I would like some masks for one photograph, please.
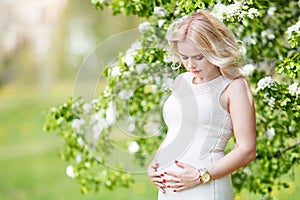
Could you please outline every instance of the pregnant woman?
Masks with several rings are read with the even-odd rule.
[[[226,26],[206,11],[201,11],[192,14],[179,22],[175,22],[170,29],[168,39],[171,45],[171,51],[174,62],[182,63],[188,72],[180,74],[174,81],[172,93],[164,104],[163,113],[165,122],[168,127],[167,135],[156,154],[155,158],[149,168],[149,176],[154,185],[159,189],[158,200],[230,200],[234,199],[233,189],[230,174],[254,160],[256,155],[256,131],[254,102],[247,83],[241,74],[240,69],[238,48],[233,35]],[[225,155],[224,150],[232,134],[235,139],[235,147]]]

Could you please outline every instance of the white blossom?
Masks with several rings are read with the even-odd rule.
[[[130,50],[127,50],[125,55],[122,59],[123,62],[127,64],[127,66],[132,66],[134,63],[134,56],[138,53],[134,50],[128,49]]]
[[[211,14],[212,14],[218,19],[221,21],[223,21],[223,11],[224,13],[227,9],[226,5],[219,3],[217,3],[214,7],[214,8]]]
[[[81,146],[85,145],[84,144],[84,142],[82,138],[80,137],[77,138],[77,143]]]
[[[247,64],[242,67],[242,71],[245,76],[249,76],[250,75],[254,72],[255,66],[251,64]]]
[[[296,83],[291,84],[288,89],[289,89],[289,93],[292,95],[298,96],[300,93],[300,87],[298,87],[298,83],[294,82]]]
[[[268,77],[265,77],[259,80],[257,84],[257,88],[258,90],[262,90],[266,88],[266,87],[270,88],[273,82],[271,77],[270,76],[266,76]]]
[[[271,29],[267,29],[261,32],[261,34],[262,42],[265,43],[268,41],[266,39],[272,40],[275,39],[275,36],[272,30]]]
[[[212,14],[221,21],[229,19],[230,17],[234,17],[236,16],[240,18],[242,14],[243,17],[243,15],[241,11],[241,2],[237,1],[236,1],[232,4],[227,5],[229,6],[223,5],[225,4],[218,3],[215,5],[213,10],[211,14]],[[225,13],[225,19],[224,17],[223,13],[224,15]]]
[[[96,4],[94,3],[98,3],[102,4],[106,1],[104,0],[91,0],[91,3]]]
[[[293,126],[289,126],[288,128],[290,132],[291,132],[295,131],[295,127]]]
[[[93,100],[92,99],[90,103],[93,107],[94,106],[99,103],[100,103],[100,100],[98,99],[94,99]]]
[[[158,27],[160,27],[160,28],[164,25],[165,21],[165,20],[160,19],[159,21],[158,19]]]
[[[88,114],[90,111],[92,107],[90,104],[86,103],[85,103],[82,108],[83,108],[85,114]]]
[[[134,141],[130,142],[130,144],[128,146],[128,151],[133,154],[137,152],[138,151],[140,147],[138,143]]]
[[[91,115],[90,119],[91,123],[93,123],[102,119],[102,116],[105,112],[106,111],[102,109],[100,110],[96,113]]]
[[[230,18],[235,17],[239,20],[237,21],[242,21],[245,17],[246,16],[249,18],[253,19],[253,18],[258,16],[259,14],[258,10],[255,8],[249,8],[248,10],[244,9],[243,10],[243,5],[241,1],[237,1],[235,0],[234,3],[227,5],[226,5],[219,3],[215,4],[215,5],[211,13],[213,15],[221,21],[228,20],[230,20]]]
[[[72,177],[70,178],[75,178],[75,175],[73,167],[70,165],[68,167],[67,165],[66,172],[67,176]]]
[[[78,102],[76,102],[72,104],[72,108],[75,109],[79,107],[80,105],[80,103]],[[63,105],[66,106],[66,104]]]
[[[83,119],[74,119],[71,125],[72,127],[76,129],[76,131],[81,132],[82,131],[81,128],[82,125],[85,124],[85,120]]]
[[[151,26],[149,22],[147,21],[145,22],[144,22],[140,24],[139,23],[139,28],[138,28],[140,33],[144,33],[149,30],[150,30]]]
[[[157,85],[152,84],[151,86],[152,92],[153,93],[155,93],[157,90]]]
[[[272,110],[275,104],[275,98],[274,97],[270,97],[266,92],[264,95],[264,97],[263,101],[267,103]]]
[[[156,84],[160,84],[161,78],[161,77],[156,75],[155,77],[154,75],[154,80]]]
[[[132,90],[126,91],[128,90],[123,90],[121,91],[120,91],[118,95],[121,99],[126,100],[127,100],[133,95],[133,91]]]
[[[268,102],[267,102],[271,109],[273,109],[273,108],[275,104],[275,98],[274,97],[270,97],[268,100]]]
[[[148,65],[144,63],[136,65],[136,70],[138,74],[142,74],[141,73]]]
[[[248,11],[248,16],[250,19],[254,19],[253,18],[258,16],[259,14],[257,9],[255,8],[250,8]]]
[[[106,86],[105,87],[103,94],[104,97],[108,97],[110,94],[110,89],[108,85]]]
[[[141,42],[135,42],[131,45],[130,50],[134,51],[142,48],[142,46]]]
[[[241,8],[241,2],[237,1],[235,1],[234,4],[229,4],[227,7],[227,8],[226,12],[229,17],[234,16],[238,13],[239,13],[239,11]]]
[[[163,80],[163,88],[168,89],[170,89],[170,91],[173,87],[174,80],[173,79],[168,77],[164,77]]]
[[[132,64],[129,68],[129,71],[132,72],[134,71],[134,66]]]
[[[135,124],[134,123],[130,123],[128,127],[128,131],[130,131],[131,132],[135,130]]]
[[[176,16],[180,14],[180,10],[176,7],[173,13],[175,17]]]
[[[161,7],[155,7],[154,10],[154,15],[159,16],[157,17],[162,17],[166,16],[166,12],[167,12],[165,8]]]
[[[268,15],[273,16],[275,11],[276,11],[277,8],[275,6],[271,6],[268,10],[268,12],[267,10]]]
[[[74,131],[72,134],[72,137],[76,137],[78,133]]]
[[[256,44],[256,40],[250,35],[248,35],[243,38],[243,43],[245,43],[247,45],[253,45],[251,44],[255,45]]]
[[[60,124],[64,121],[64,118],[63,117],[59,117],[61,118],[57,119],[57,123]]]
[[[242,43],[240,47],[239,51],[242,55],[246,55],[247,51],[247,50],[244,44]]]
[[[82,156],[79,152],[76,156],[76,162],[79,163],[82,161]]]
[[[245,173],[249,175],[251,174],[251,169],[250,171],[249,167],[246,167],[243,169],[244,173]]]
[[[113,124],[115,122],[117,115],[117,111],[113,105],[113,103],[111,102],[109,102],[109,105],[107,109],[106,110],[106,120],[108,124],[109,125]]]
[[[142,83],[147,84],[149,83],[149,80],[147,79],[142,79]]]
[[[101,134],[103,130],[103,127],[101,123],[100,122],[96,122],[98,123],[94,124],[92,128],[93,134],[94,139],[97,140]]]
[[[89,162],[85,162],[84,165],[85,167],[90,168],[91,167],[91,163]]]
[[[300,34],[300,19],[299,19],[296,24],[292,25],[293,26],[288,27],[287,34],[288,34],[288,38],[289,40],[292,36],[293,32],[297,33],[295,34]]]
[[[267,130],[267,135],[269,139],[273,139],[273,138],[275,135],[275,129],[274,128],[270,128],[268,129]]]
[[[113,67],[113,69],[111,71],[111,76],[120,76],[121,75],[120,68],[119,66],[117,66]]]

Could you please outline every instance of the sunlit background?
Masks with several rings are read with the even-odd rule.
[[[60,104],[67,100],[72,94],[77,71],[88,54],[99,44],[112,36],[137,27],[145,19],[137,19],[136,17],[119,15],[114,17],[109,10],[100,11],[95,9],[90,1],[78,0],[29,0],[23,1],[1,0],[0,5],[0,199],[6,200],[23,199],[63,199],[120,199],[124,200],[145,199],[155,199],[156,191],[145,175],[138,176],[135,184],[130,189],[119,189],[115,191],[101,191],[96,194],[81,195],[79,191],[79,184],[64,174],[67,163],[62,162],[57,155],[61,142],[58,137],[42,131],[44,119],[47,110],[52,106]],[[295,195],[296,187],[300,180],[296,179],[289,189],[280,196]],[[107,51],[114,47],[107,46]]]
[[[151,184],[144,181],[146,177],[137,177],[142,180],[136,182],[131,189],[121,189],[112,192],[106,191],[101,191],[97,194],[80,195],[79,184],[65,175],[66,164],[57,155],[61,142],[57,136],[43,132],[42,128],[46,112],[52,106],[60,104],[67,100],[72,94],[76,74],[84,60],[93,49],[107,39],[126,30],[136,29],[143,20],[135,17],[119,15],[114,17],[109,10],[100,11],[95,9],[90,1],[76,0],[30,0],[22,1],[0,0],[0,7],[0,199],[6,200],[21,199],[105,199],[142,199],[145,195],[150,197],[155,195],[155,188],[145,189]],[[107,51],[115,46],[107,46]]]

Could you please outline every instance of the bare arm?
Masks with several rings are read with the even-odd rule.
[[[255,159],[256,153],[256,133],[255,116],[255,112],[253,98],[247,85],[246,81],[240,78],[233,81],[226,90],[226,94],[228,95],[229,105],[229,109],[231,116],[236,143],[236,147],[226,155],[222,158],[210,166],[207,167],[208,172],[210,173],[212,179],[217,179],[229,174],[242,167],[246,165]]]

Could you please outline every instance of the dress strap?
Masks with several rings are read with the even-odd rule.
[[[232,81],[232,80],[227,78],[224,76],[222,76],[222,85],[220,93],[222,93],[229,85]]]

